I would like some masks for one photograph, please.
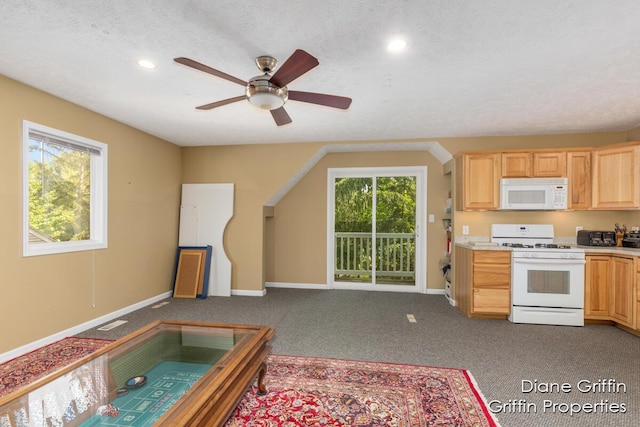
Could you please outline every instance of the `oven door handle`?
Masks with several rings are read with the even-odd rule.
[[[551,259],[529,258],[513,258],[513,263],[532,264],[562,265],[581,265],[585,264],[586,260],[574,259]]]

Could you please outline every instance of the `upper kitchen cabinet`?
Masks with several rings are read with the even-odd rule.
[[[532,172],[532,153],[524,152],[515,152],[511,153],[502,153],[502,178],[511,178],[530,177]]]
[[[640,209],[640,145],[635,143],[608,148],[597,148],[592,151],[592,209]]]
[[[532,152],[508,152],[502,153],[502,178],[535,177],[565,177],[567,172],[566,160],[566,156],[565,152],[557,152],[536,151]]]
[[[571,152],[567,152],[567,161],[568,195],[568,209],[582,210],[591,208],[591,151],[581,151]]]
[[[490,152],[488,153],[464,153],[459,155],[456,159],[456,206],[461,210],[497,210],[499,205],[499,184],[501,173],[501,153]]]
[[[533,152],[533,177],[566,177],[566,152]]]

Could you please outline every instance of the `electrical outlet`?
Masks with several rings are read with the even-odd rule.
[[[583,230],[583,227],[581,226],[576,226],[576,233],[578,233],[578,231]]]
[[[468,235],[469,233],[469,226],[467,225],[463,225],[462,228],[462,234],[464,235]]]
[[[435,216],[433,214],[429,214],[428,217],[428,221],[432,223],[433,222],[435,221]]]

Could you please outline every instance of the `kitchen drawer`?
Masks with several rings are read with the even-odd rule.
[[[473,287],[504,287],[509,290],[511,279],[511,272],[510,265],[490,264],[473,264]]]
[[[474,313],[506,314],[510,314],[510,289],[504,289],[488,288],[486,289],[474,289],[473,294],[473,309]]]
[[[503,251],[489,250],[491,251],[473,250],[473,263],[505,264],[511,265],[511,251]]]

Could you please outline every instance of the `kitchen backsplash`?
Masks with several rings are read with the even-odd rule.
[[[574,244],[576,237],[576,227],[580,226],[585,230],[594,230],[613,231],[616,223],[621,225],[625,223],[630,231],[633,226],[640,226],[640,211],[551,211],[533,212],[529,211],[511,212],[488,211],[476,212],[454,211],[453,216],[454,227],[453,232],[455,242],[461,242],[457,239],[476,239],[490,236],[491,224],[498,223],[529,224],[554,224],[554,234],[560,238],[573,239]],[[462,229],[464,225],[468,226],[469,231],[468,235],[462,235]]]

